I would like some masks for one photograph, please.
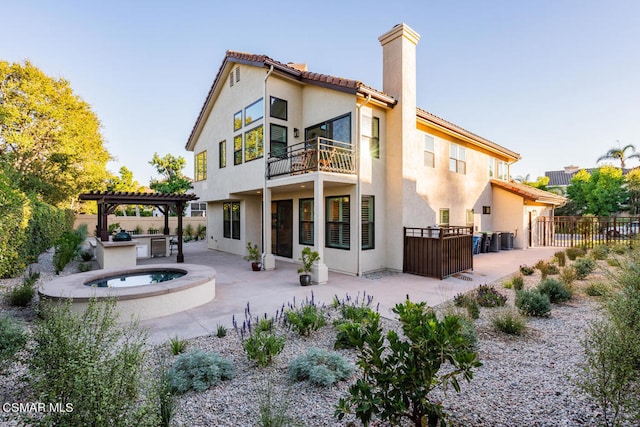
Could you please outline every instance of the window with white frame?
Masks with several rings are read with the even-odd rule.
[[[506,162],[502,161],[498,161],[498,178],[501,180],[507,181],[509,177],[508,176],[508,166]]]
[[[379,130],[380,126],[380,119],[377,117],[373,117],[371,121],[371,126],[370,149],[370,154],[372,158],[380,159],[379,158],[380,138],[380,134]]]
[[[489,177],[491,178],[495,177],[495,164],[496,160],[492,157],[489,157],[488,168],[489,173]]]
[[[427,134],[423,134],[424,146],[424,166],[431,167],[435,167],[435,141],[433,136]]]
[[[314,199],[308,197],[308,199],[299,199],[299,244],[303,245],[312,246],[314,245]]]
[[[195,155],[195,181],[201,181],[206,180],[207,176],[207,151],[205,150]]]
[[[465,148],[457,144],[452,143],[450,144],[449,165],[449,171],[462,174],[466,174],[466,152]]]
[[[439,226],[445,226],[443,227],[449,226],[450,217],[450,213],[449,208],[441,208],[439,212]]]

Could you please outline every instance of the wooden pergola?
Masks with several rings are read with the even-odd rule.
[[[183,226],[182,221],[184,208],[188,202],[199,199],[195,194],[182,194],[172,193],[168,194],[156,193],[126,192],[93,192],[80,194],[79,200],[86,201],[96,201],[98,206],[97,227],[98,234],[101,241],[108,241],[109,237],[107,219],[109,214],[114,213],[116,208],[121,205],[149,205],[157,207],[164,215],[164,227],[163,234],[170,235],[169,224],[169,214],[174,206],[178,221],[178,245],[177,262],[180,263],[184,262],[183,248]]]

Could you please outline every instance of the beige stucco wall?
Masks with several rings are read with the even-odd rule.
[[[521,249],[526,247],[526,242],[524,229],[524,198],[499,188],[494,188],[493,206],[491,212],[493,219],[495,229],[491,231],[509,232],[514,233],[514,248]]]
[[[109,225],[118,223],[121,229],[129,231],[134,230],[137,226],[141,227],[145,234],[149,228],[159,229],[162,233],[164,226],[164,216],[156,217],[141,217],[108,215],[107,224]],[[93,235],[93,231],[96,230],[97,222],[97,215],[90,215],[80,214],[75,216],[74,229],[83,224],[86,225],[90,235]],[[195,233],[199,225],[206,225],[207,221],[206,217],[183,217],[183,228],[190,224],[193,228]],[[177,227],[177,217],[169,217],[169,225],[170,233],[174,234]]]

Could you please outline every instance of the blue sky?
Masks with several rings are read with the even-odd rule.
[[[50,76],[68,79],[76,93],[88,102],[101,120],[108,150],[118,159],[108,166],[116,174],[121,165],[127,166],[142,185],[156,174],[148,162],[155,153],[180,155],[188,159],[187,175],[192,176],[192,155],[183,148],[227,49],[267,55],[278,61],[307,63],[311,71],[358,80],[382,90],[382,52],[377,37],[402,21],[422,35],[417,48],[418,106],[475,133],[522,154],[522,160],[512,167],[512,176],[528,175],[535,179],[547,170],[559,170],[570,164],[592,168],[599,157],[614,146],[633,144],[640,150],[640,2],[632,0],[588,1],[551,0],[415,1],[372,2],[326,0],[321,2],[279,1],[110,1],[106,2],[25,0],[4,3],[0,28],[0,59],[11,62],[29,60]]]

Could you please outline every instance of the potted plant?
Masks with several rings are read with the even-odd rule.
[[[262,268],[262,263],[260,262],[261,256],[259,249],[257,244],[252,245],[252,243],[248,241],[247,245],[248,255],[243,257],[245,260],[251,262],[252,270],[255,271],[260,271]]]
[[[298,259],[302,262],[302,266],[298,269],[300,284],[303,286],[307,286],[311,284],[311,275],[312,267],[314,262],[320,260],[320,257],[317,251],[312,251],[310,247],[305,247],[302,251],[302,256]]]

